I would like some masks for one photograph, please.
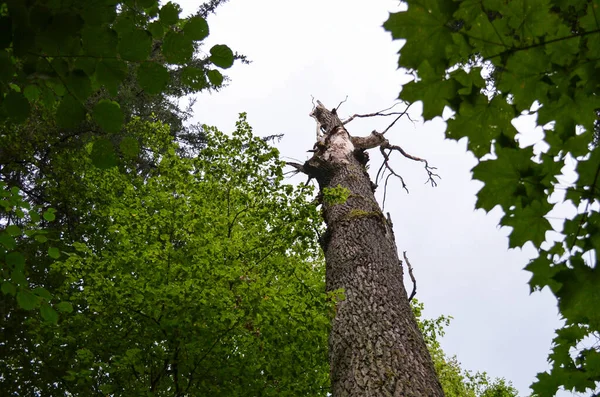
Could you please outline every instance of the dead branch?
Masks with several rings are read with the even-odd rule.
[[[439,175],[435,173],[436,167],[429,166],[428,161],[424,159],[414,156],[408,153],[402,148],[400,146],[394,145],[389,144],[389,142],[387,142],[381,146],[383,154],[383,148],[391,150],[389,151],[395,150],[401,153],[405,157],[414,161],[423,162],[425,165],[425,169],[428,174],[428,180],[424,183],[430,183],[434,187],[438,185],[434,178],[437,177],[438,179],[442,179]],[[389,165],[385,164],[388,168],[389,170]]]
[[[304,165],[299,163],[291,162],[285,162],[285,164],[294,168],[296,169],[294,171],[290,171],[294,174],[296,174],[301,172],[307,174],[306,170],[304,169]]]
[[[385,203],[387,196],[387,186],[389,178],[393,175],[391,173],[387,175],[387,176],[384,183],[384,190],[382,206],[382,210],[385,209]],[[400,176],[402,182],[404,185],[404,182]],[[406,187],[405,188],[406,190]]]
[[[374,130],[370,135],[365,137],[355,136],[350,136],[353,146],[358,149],[371,149],[377,147],[379,147],[387,142],[383,135]]]
[[[348,98],[348,95],[346,95],[345,99],[339,103],[339,105],[335,108],[333,108],[337,111],[339,111],[339,107],[340,108],[342,104],[346,102]]]
[[[385,149],[387,149],[387,147],[383,146],[380,146],[380,150],[384,158],[384,162],[383,165],[390,173],[390,175],[393,175],[400,179],[402,186],[406,191],[408,193],[410,192],[409,191],[403,179],[400,175],[395,172],[389,164],[389,154],[391,153],[391,149],[390,151],[386,153]],[[389,142],[387,145],[389,146]],[[379,175],[379,171],[378,174],[376,175]],[[387,179],[386,182],[387,184]]]
[[[407,105],[406,109],[401,112],[395,112],[383,113],[397,106],[400,102],[390,106],[390,107],[374,113],[366,114],[355,114],[347,119],[341,123],[344,125],[352,121],[356,118],[363,118],[381,116],[385,117],[389,116],[398,115],[398,116],[394,121],[382,134],[386,132],[395,124],[398,119],[404,115],[408,115],[407,113],[412,104]]]
[[[409,302],[413,299],[416,294],[417,290],[416,280],[413,273],[413,269],[407,256],[406,251],[404,251],[403,254],[408,269],[409,275],[413,284],[413,289],[409,298],[408,297]]]

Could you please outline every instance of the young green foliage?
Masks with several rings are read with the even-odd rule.
[[[477,207],[489,211],[499,205],[505,213],[500,224],[513,228],[508,242],[511,248],[531,243],[540,254],[525,268],[533,274],[530,283],[532,291],[548,286],[558,299],[560,312],[567,324],[559,331],[550,359],[552,366],[550,373],[541,373],[532,387],[538,397],[553,396],[559,388],[583,392],[595,389],[600,382],[599,349],[595,347],[580,349],[578,343],[586,337],[597,337],[600,332],[598,292],[600,288],[598,257],[600,251],[598,202],[600,198],[600,150],[598,146],[600,131],[600,5],[597,0],[556,0],[474,1],[408,0],[408,10],[390,15],[384,26],[395,39],[407,39],[400,52],[399,65],[417,74],[420,78],[404,86],[400,97],[411,102],[423,100],[423,115],[426,121],[441,115],[446,106],[455,112],[447,124],[446,136],[456,140],[467,137],[469,149],[480,159],[490,153],[494,155],[478,164],[473,170],[473,177],[485,184],[478,194]],[[512,120],[522,114],[535,114],[539,126],[543,127],[547,149],[536,156],[529,147],[519,147]],[[563,241],[547,242],[547,232],[554,230],[547,218],[550,210],[563,203],[549,200],[550,195],[567,190],[565,198],[580,210],[575,219],[567,219],[562,229]],[[565,187],[556,179],[569,159],[576,159],[577,182]],[[575,338],[560,337],[569,329],[576,329],[582,334]],[[574,348],[575,354],[557,354]]]
[[[319,213],[311,202],[312,188],[285,185],[278,151],[254,135],[242,114],[235,132],[229,136],[209,127],[204,127],[208,146],[194,157],[182,157],[166,126],[135,119],[125,127],[151,155],[152,169],[143,175],[127,164],[101,170],[84,157],[75,172],[81,190],[72,191],[71,206],[83,209],[74,239],[60,250],[60,256],[52,265],[48,276],[57,280],[52,293],[75,307],[72,313],[61,317],[58,326],[49,329],[31,317],[23,324],[10,318],[6,326],[21,331],[5,333],[3,344],[10,353],[0,364],[0,388],[7,393],[40,393],[46,395],[88,395],[92,389],[111,395],[179,394],[220,396],[259,395],[327,396],[328,385],[327,338],[334,302],[324,291],[324,264],[315,235],[321,224]],[[24,369],[13,364],[21,361],[35,363]],[[27,349],[22,348],[33,340],[45,341]],[[58,311],[70,308],[56,305]]]

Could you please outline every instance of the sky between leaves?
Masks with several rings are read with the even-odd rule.
[[[439,118],[424,124],[420,121],[421,105],[413,105],[410,113],[414,123],[405,118],[388,133],[389,139],[412,154],[426,158],[439,169],[442,179],[437,189],[424,185],[426,175],[419,164],[398,158],[391,164],[404,176],[410,191],[408,195],[402,190],[399,181],[389,180],[385,211],[391,212],[399,249],[407,251],[416,272],[419,299],[426,304],[426,316],[449,314],[455,318],[441,344],[449,354],[456,354],[466,369],[487,370],[493,376],[507,377],[525,396],[536,374],[547,369],[546,360],[554,330],[559,326],[554,299],[546,291],[529,296],[529,274],[521,270],[533,254],[531,247],[508,251],[508,230],[496,227],[502,214],[496,210],[487,215],[474,209],[477,192],[482,184],[470,180],[470,169],[476,164],[473,156],[466,153],[466,142],[455,143],[443,140],[443,122]],[[238,113],[247,110],[249,121],[259,135],[286,134],[277,147],[289,159],[305,161],[314,142],[315,125],[309,116],[312,96],[333,108],[348,96],[339,113],[346,117],[356,113],[369,113],[386,108],[395,101],[401,86],[411,78],[396,71],[399,42],[394,42],[381,26],[388,16],[388,11],[398,11],[398,2],[384,0],[369,2],[332,0],[291,3],[272,0],[255,0],[250,2],[232,1],[221,7],[216,15],[209,18],[211,33],[203,50],[207,51],[213,44],[226,43],[235,51],[245,54],[252,60],[252,65],[239,65],[230,70],[230,85],[218,93],[200,95],[194,108],[196,121],[217,126],[224,131],[232,130]],[[389,120],[368,119],[355,121],[347,126],[351,133],[364,136],[373,129],[383,131]],[[540,139],[531,119],[522,119],[515,125],[529,142]],[[196,3],[188,0],[180,2],[185,14],[193,12]],[[379,157],[373,153],[370,167],[374,174],[379,164]],[[383,190],[380,186],[379,197],[381,202]]]

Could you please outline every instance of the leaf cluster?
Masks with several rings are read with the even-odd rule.
[[[325,292],[323,260],[314,234],[321,224],[315,205],[310,203],[311,188],[285,186],[278,152],[253,134],[243,114],[231,136],[205,126],[208,146],[194,158],[181,157],[166,126],[134,119],[127,128],[156,153],[152,160],[157,166],[144,176],[125,166],[100,169],[84,156],[76,173],[84,193],[73,198],[73,208],[86,208],[79,216],[82,224],[73,234],[76,238],[62,240],[61,256],[48,265],[54,296],[73,305],[73,313],[61,317],[57,325],[50,326],[19,311],[17,305],[8,305],[3,324],[3,358],[0,362],[2,390],[9,394],[84,395],[95,393],[122,395],[308,395],[326,395],[328,386],[327,338],[333,302]],[[32,363],[23,369],[18,363]]]
[[[451,2],[440,0],[408,0],[408,10],[390,15],[384,25],[394,38],[407,40],[400,52],[399,65],[415,73],[416,79],[403,87],[400,97],[408,102],[423,101],[423,117],[428,120],[441,115],[446,107],[453,112],[447,123],[446,137],[457,140],[467,138],[467,148],[481,161],[473,170],[473,177],[485,184],[478,194],[477,207],[489,211],[498,205],[505,212],[500,224],[512,228],[509,240],[510,247],[520,247],[529,243],[538,248],[539,256],[525,268],[533,274],[530,283],[532,291],[548,286],[557,298],[560,312],[567,325],[558,332],[550,359],[552,366],[550,373],[541,373],[532,387],[537,396],[553,396],[560,387],[581,392],[595,389],[600,381],[599,350],[597,346],[575,349],[581,341],[600,333],[599,300],[600,281],[597,256],[600,249],[598,207],[600,196],[600,152],[597,145],[598,139],[600,99],[600,5],[597,0],[520,0],[516,1],[468,0]],[[540,152],[519,144],[513,120],[521,114],[533,114],[544,133],[545,148]],[[579,210],[576,217],[565,220],[562,228],[553,229],[547,214],[564,201],[572,203]],[[576,163],[577,181],[566,186],[558,178],[563,166]],[[558,232],[563,236],[558,241],[549,241],[549,232]],[[557,203],[552,197],[565,197]]]
[[[97,158],[108,158],[110,161],[98,161],[96,165],[104,167],[113,163],[110,159],[118,149],[109,137],[120,132],[130,113],[131,100],[123,97],[122,87],[130,85],[133,78],[136,88],[134,96],[160,96],[165,93],[188,94],[209,88],[217,88],[223,84],[224,77],[219,70],[231,67],[236,57],[227,45],[215,45],[210,50],[210,56],[201,59],[195,56],[197,49],[209,34],[209,27],[202,15],[180,18],[181,7],[171,1],[160,6],[157,0],[131,0],[127,1],[99,0],[88,2],[76,2],[69,0],[23,2],[16,0],[3,3],[0,19],[0,71],[0,123],[22,125],[30,122],[30,116],[44,110],[55,120],[58,137],[61,130],[75,130],[84,124],[95,127],[105,134],[97,143]]]

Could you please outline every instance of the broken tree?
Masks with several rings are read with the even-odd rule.
[[[398,256],[391,223],[383,214],[374,196],[375,185],[371,181],[366,170],[367,149],[379,148],[384,155],[384,164],[391,174],[395,175],[388,162],[390,152],[395,150],[414,160],[425,161],[405,153],[400,147],[389,144],[383,133],[373,132],[367,137],[354,137],[350,135],[334,109],[330,111],[319,102],[310,115],[317,121],[317,143],[312,157],[303,164],[287,163],[318,181],[321,196],[330,189],[347,191],[347,200],[322,200],[324,219],[328,228],[321,241],[326,260],[326,284],[328,292],[344,288],[345,299],[338,304],[329,340],[332,390],[333,397],[360,396],[421,396],[434,397],[443,396],[428,350],[414,318],[403,282],[402,263]],[[434,175],[431,168],[424,162],[430,178]]]

